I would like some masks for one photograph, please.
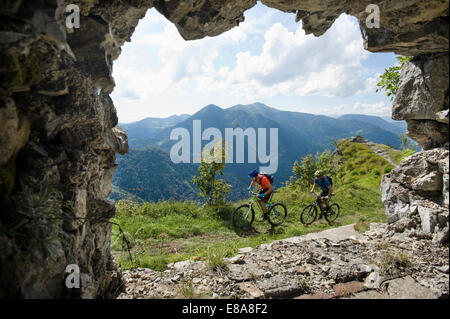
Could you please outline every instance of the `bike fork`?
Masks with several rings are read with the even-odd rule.
[[[252,206],[250,206],[247,212],[244,216],[244,219],[247,219],[248,215],[249,215],[252,208]]]

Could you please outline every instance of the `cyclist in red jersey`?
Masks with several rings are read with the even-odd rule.
[[[248,189],[249,191],[253,187],[255,183],[259,184],[261,189],[258,196],[260,198],[259,203],[260,206],[264,214],[263,215],[262,219],[260,221],[264,221],[268,218],[267,215],[267,209],[266,205],[269,199],[271,194],[274,190],[274,186],[271,183],[268,177],[263,174],[261,174],[256,170],[254,170],[249,173],[249,177],[253,180],[252,181]]]

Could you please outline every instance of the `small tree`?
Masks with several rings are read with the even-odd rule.
[[[416,152],[414,143],[411,141],[405,133],[401,133],[397,136],[399,136],[401,142],[402,154],[402,158],[408,157]]]
[[[293,167],[293,172],[295,176],[291,183],[299,186],[301,190],[306,190],[311,187],[314,180],[314,174],[316,170],[321,170],[327,175],[333,176],[336,172],[336,166],[334,163],[333,157],[330,150],[326,150],[320,154],[318,153],[313,157],[311,153],[301,159],[301,165],[296,161]]]
[[[199,196],[204,199],[207,205],[216,205],[224,203],[227,195],[231,190],[231,186],[226,183],[224,179],[218,179],[217,176],[223,176],[223,170],[225,167],[226,151],[221,139],[215,146],[205,146],[202,151],[201,165],[198,169],[198,176],[194,177],[191,181],[200,191]]]
[[[396,66],[385,69],[385,73],[380,76],[380,80],[377,84],[378,88],[376,90],[377,93],[381,90],[385,90],[387,95],[392,102],[394,99],[396,94],[398,82],[399,82],[400,72],[402,68],[405,63],[411,60],[411,57],[407,56],[397,56],[396,59],[400,62]]]

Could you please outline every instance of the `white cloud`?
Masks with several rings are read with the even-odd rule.
[[[252,55],[249,51],[237,53],[237,65],[235,69],[229,71],[227,77],[227,83],[231,92],[239,93],[243,98],[256,95],[263,96],[270,96],[281,94],[302,95],[300,96],[319,94],[330,97],[343,97],[365,92],[372,83],[363,79],[364,69],[360,62],[368,57],[368,52],[364,50],[361,36],[357,24],[347,16],[343,15],[338,19],[333,27],[323,36],[318,38],[311,35],[305,35],[304,31],[299,27],[295,33],[291,32],[279,23],[274,23],[264,35],[265,41],[261,55]],[[201,87],[204,92],[215,88],[213,83],[211,87]],[[212,78],[212,83],[216,79]]]
[[[387,105],[385,102],[381,101],[382,102],[370,103],[363,103],[357,102],[353,105],[352,110],[353,108],[353,113],[363,114],[374,115],[383,115],[390,114],[391,110],[391,105]]]
[[[297,30],[289,29],[278,22],[274,23],[274,15],[281,13],[270,8],[258,17],[250,15],[245,22],[217,37],[191,41],[183,40],[174,25],[152,9],[138,26],[131,43],[126,44],[120,57],[114,64],[113,74],[116,82],[116,88],[112,95],[122,121],[126,121],[145,113],[150,104],[165,104],[163,115],[186,112],[184,108],[196,105],[197,109],[209,103],[224,105],[221,101],[235,101],[235,104],[251,102],[280,96],[287,97],[319,95],[331,98],[343,98],[374,91],[377,77],[367,77],[361,62],[367,58],[370,53],[364,50],[360,31],[355,19],[343,14],[322,37],[306,36],[299,23]]]

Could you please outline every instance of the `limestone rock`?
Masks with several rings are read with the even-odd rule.
[[[416,227],[427,233],[434,233],[438,232],[448,225],[448,171],[449,151],[445,148],[436,148],[431,150],[419,152],[403,160],[393,171],[383,176],[380,186],[382,195],[382,200],[386,208],[386,213],[389,223],[395,222],[403,218],[407,218],[412,223],[407,228],[412,228]],[[418,215],[420,219],[413,217]]]
[[[380,26],[371,28],[365,23],[371,10],[366,10],[368,5],[373,4],[373,1],[367,0],[362,1],[356,0],[343,2],[334,0],[327,1],[313,0],[292,0],[288,1],[280,0],[262,0],[265,5],[287,12],[297,13],[296,20],[302,20],[302,26],[306,33],[312,33],[317,36],[323,35],[341,13],[348,13],[358,18],[364,41],[364,45],[366,49],[373,52],[388,51],[393,51],[399,54],[416,56],[426,52],[448,52],[448,24],[445,19],[448,14],[448,4],[445,0],[428,2],[418,1],[381,1],[376,3],[380,13]]]
[[[438,120],[437,113],[448,109],[448,63],[449,59],[447,54],[443,55],[427,55],[414,58],[411,62],[406,62],[402,69],[399,82],[397,88],[397,92],[392,109],[392,117],[396,120]]]
[[[366,279],[364,284],[364,288],[369,289],[376,289],[380,288],[381,280],[383,279],[378,272],[373,272],[369,274],[369,275]]]
[[[249,282],[241,282],[243,283],[238,283],[238,287],[242,290],[248,293],[249,293],[252,298],[259,299],[264,297],[264,293],[256,286],[253,284]]]
[[[240,22],[244,21],[244,17],[243,12],[248,9],[256,5],[256,0],[231,0],[226,2],[220,1],[206,1],[204,0],[195,2],[187,1],[167,0],[169,1],[156,1],[154,4],[155,8],[169,20],[173,22],[184,39],[191,40],[202,38],[206,36],[215,36],[239,25]]]
[[[448,92],[449,84],[448,63],[449,59],[447,54],[435,54],[433,55],[424,55],[415,58],[403,66],[398,85],[396,97],[393,104],[392,113],[392,118],[398,120],[406,120],[408,124],[408,135],[419,143],[424,149],[428,149],[442,145],[448,141]]]
[[[415,140],[424,150],[426,150],[441,146],[448,142],[449,127],[448,124],[445,124],[438,121],[428,120],[407,120],[408,127],[407,131],[407,135],[411,138]]]

